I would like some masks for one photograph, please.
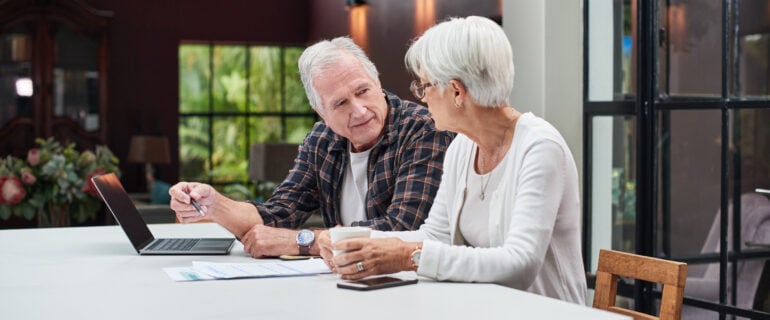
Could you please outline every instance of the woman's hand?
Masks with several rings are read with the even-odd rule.
[[[323,230],[318,236],[316,242],[318,245],[320,252],[319,254],[332,272],[336,272],[334,263],[332,261],[333,257],[331,240],[330,239],[330,234],[329,230]]]
[[[413,244],[405,242],[397,238],[355,238],[337,242],[332,247],[336,250],[347,251],[331,259],[335,267],[333,271],[342,275],[342,279],[351,280],[359,279],[373,275],[393,273],[412,269],[411,254],[414,250],[417,244]]]

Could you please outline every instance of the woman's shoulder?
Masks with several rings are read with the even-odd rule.
[[[468,154],[472,152],[474,143],[471,139],[466,136],[462,134],[458,133],[452,141],[448,147],[445,154],[445,165],[448,163],[454,163],[466,158]],[[450,159],[451,157],[452,161],[446,161],[446,159]]]
[[[535,115],[530,112],[528,112],[521,115],[516,125],[516,133],[522,138],[518,140],[522,143],[531,143],[543,140],[554,140],[558,142],[563,142],[564,139],[556,128],[546,120]]]
[[[455,152],[459,152],[462,153],[462,151],[472,150],[472,148],[475,144],[470,138],[463,134],[458,133],[450,145],[447,151],[448,152],[451,150]]]

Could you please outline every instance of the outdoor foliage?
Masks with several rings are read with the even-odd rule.
[[[251,143],[287,142],[300,143],[312,127],[316,118],[308,103],[299,77],[297,61],[304,48],[259,46],[209,45],[181,45],[179,49],[180,95],[180,179],[191,181],[202,181],[226,186],[220,190],[233,196],[248,198],[265,192],[259,188],[248,188],[242,185],[248,183],[248,160]]]

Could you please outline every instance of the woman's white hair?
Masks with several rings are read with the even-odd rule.
[[[490,19],[476,16],[470,16],[466,18],[453,18],[433,26],[411,45],[405,56],[406,67],[417,76],[423,76],[441,90],[445,89],[450,80],[458,80],[465,85],[472,100],[482,106],[494,107],[506,104],[513,87],[514,69],[512,48],[502,28]]]
[[[348,37],[338,37],[331,40],[322,40],[305,49],[299,59],[298,64],[299,73],[310,104],[313,109],[320,114],[324,112],[321,100],[313,84],[313,78],[329,67],[345,59],[347,54],[351,55],[359,61],[372,80],[379,85],[379,74],[375,66],[360,47],[354,43],[352,39]]]

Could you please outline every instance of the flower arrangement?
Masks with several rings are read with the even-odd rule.
[[[6,220],[13,216],[19,216],[30,220],[37,215],[39,224],[64,226],[69,225],[70,214],[78,224],[94,218],[101,205],[101,200],[91,181],[91,177],[110,172],[119,173],[118,160],[106,146],[97,146],[94,151],[77,152],[74,142],[65,146],[51,138],[45,139],[39,138],[35,141],[40,146],[29,150],[25,160],[10,156],[0,159],[0,219]]]

